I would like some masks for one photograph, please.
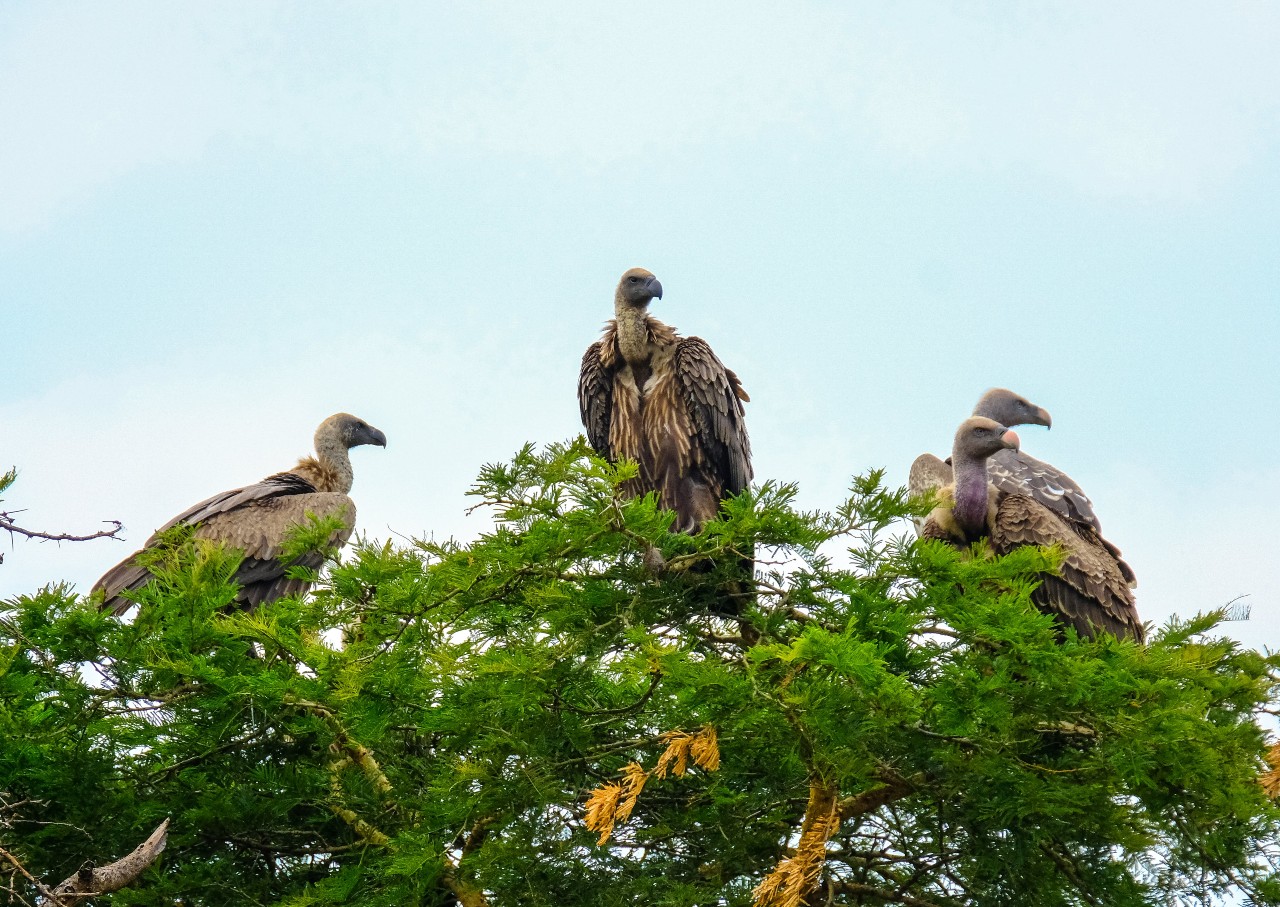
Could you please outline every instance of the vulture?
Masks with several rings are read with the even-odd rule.
[[[1002,449],[988,459],[988,475],[992,484],[1002,491],[1027,493],[1069,521],[1086,525],[1099,532],[1101,528],[1090,500],[1073,480],[1063,472],[1019,450]],[[971,415],[985,417],[1008,427],[1026,424],[1042,425],[1051,429],[1051,417],[1047,410],[1006,389],[996,388],[988,391],[980,398]],[[941,488],[951,482],[950,462],[927,453],[919,456],[912,465],[909,483],[911,494],[921,496],[926,490]],[[917,534],[924,525],[921,519],[916,521]]]
[[[1025,494],[1051,510],[1079,532],[1107,548],[1114,556],[1128,584],[1136,588],[1136,577],[1130,566],[1121,558],[1121,551],[1101,536],[1101,526],[1090,499],[1072,479],[1062,471],[1017,449],[1000,449],[987,460],[988,479],[999,492]],[[983,394],[971,415],[991,419],[1008,427],[1026,424],[1042,425],[1051,429],[1052,421],[1047,410],[1006,389],[994,388]],[[918,456],[910,468],[909,491],[914,496],[922,496],[926,491],[941,489],[952,482],[951,459],[944,461],[928,453]],[[914,520],[918,536],[924,527],[924,518]]]
[[[161,533],[179,524],[195,525],[194,536],[243,551],[244,557],[233,578],[240,586],[236,601],[239,606],[253,608],[266,601],[305,592],[309,583],[286,576],[287,567],[300,566],[316,569],[323,563],[323,551],[310,551],[287,561],[279,560],[289,529],[306,522],[309,515],[340,517],[344,527],[329,537],[329,548],[344,546],[354,529],[356,508],[348,493],[354,483],[349,448],[370,444],[386,447],[385,434],[348,413],[338,413],[321,422],[314,435],[315,456],[304,457],[290,470],[274,474],[254,484],[224,492],[194,505],[168,522],[149,538],[143,550],[154,547]],[[122,593],[144,587],[152,577],[146,567],[136,565],[139,550],[99,578],[92,591],[103,593],[101,607],[119,617],[134,603]]]
[[[1087,523],[1074,522],[1036,497],[1033,490],[1004,488],[992,481],[988,462],[1002,451],[1017,451],[1018,435],[995,420],[978,416],[964,421],[956,432],[951,460],[953,479],[939,494],[939,503],[928,516],[920,533],[921,538],[938,539],[961,548],[986,537],[997,554],[1006,554],[1019,547],[1059,545],[1066,554],[1059,575],[1047,574],[1031,597],[1038,608],[1091,639],[1099,630],[1144,642],[1144,629],[1136,611],[1130,572],[1113,548]]]
[[[631,497],[656,491],[661,506],[676,513],[675,530],[695,535],[718,512],[721,499],[744,491],[753,476],[743,403],[750,400],[735,373],[724,366],[705,341],[697,337],[680,337],[675,330],[647,313],[653,299],[662,297],[662,285],[650,271],[637,267],[624,273],[616,289],[614,303],[615,319],[607,324],[603,336],[588,348],[581,362],[579,386],[580,413],[591,446],[610,462],[624,457],[639,463],[639,475],[622,490]]]

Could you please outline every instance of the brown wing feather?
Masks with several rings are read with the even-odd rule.
[[[945,529],[934,513],[920,521],[918,532],[919,539],[928,539],[946,542],[953,545],[959,544],[953,534]]]
[[[1026,545],[1047,547],[1057,543],[1066,554],[1059,576],[1048,575],[1033,595],[1037,606],[1075,627],[1081,635],[1091,637],[1099,630],[1143,642],[1144,631],[1138,615],[1133,594],[1120,563],[1097,534],[1072,525],[1048,507],[1026,494],[1002,495],[991,533],[992,548],[1000,555]]]
[[[196,524],[217,515],[228,513],[260,501],[278,497],[312,493],[316,490],[310,482],[292,473],[277,473],[251,485],[226,491],[197,503],[170,520],[148,538],[142,550],[153,547],[161,533],[179,524]],[[118,616],[128,610],[132,602],[120,594],[126,591],[135,591],[150,581],[151,575],[148,569],[135,565],[141,550],[133,553],[103,575],[94,585],[91,592],[101,591],[104,597],[101,607]]]
[[[681,385],[669,367],[658,370],[649,385],[641,415],[643,491],[657,490],[661,506],[677,513],[678,518],[673,530],[696,534],[704,523],[716,516],[724,485],[707,466],[704,450],[699,442],[698,433]]]
[[[147,546],[154,542],[157,535],[181,523],[190,525],[202,522],[216,515],[234,511],[250,504],[267,499],[312,493],[316,491],[316,486],[303,477],[291,472],[281,472],[273,475],[251,485],[221,493],[194,505],[170,520],[148,539]]]
[[[238,600],[251,604],[305,590],[307,584],[284,577],[285,568],[276,559],[288,528],[304,521],[308,512],[321,516],[345,512],[345,529],[329,538],[333,547],[344,545],[354,527],[355,505],[345,494],[315,492],[312,483],[292,473],[279,473],[253,485],[227,491],[198,503],[169,521],[147,540],[143,550],[153,547],[161,533],[180,523],[199,525],[194,536],[212,540],[243,550],[246,555],[235,577],[244,588]],[[117,616],[126,612],[133,603],[121,593],[139,589],[152,579],[148,570],[135,564],[139,551],[129,556],[102,576],[92,589],[103,593],[102,607]],[[309,553],[295,563],[318,568],[323,561],[323,555]]]
[[[1077,483],[1059,469],[1017,450],[1002,450],[991,456],[987,465],[989,480],[998,490],[1010,494],[1027,494],[1065,519],[1090,527],[1100,533],[1100,524],[1090,500]]]
[[[196,537],[218,542],[243,551],[246,557],[267,560],[278,558],[287,535],[293,527],[306,523],[310,513],[322,518],[335,515],[343,518],[345,530],[330,540],[343,545],[354,528],[355,504],[347,495],[334,492],[318,492],[259,500],[232,511],[214,515],[203,521],[194,533]]]
[[[936,493],[953,482],[953,474],[950,466],[935,455],[927,453],[918,456],[911,466],[908,485],[909,494],[913,498],[923,498],[930,492]],[[924,537],[923,532],[927,519],[927,517],[913,517],[913,522],[918,537]]]
[[[746,430],[743,400],[749,399],[736,375],[722,364],[706,342],[696,336],[678,340],[673,358],[672,369],[691,419],[702,460],[717,482],[723,495],[741,493],[752,480],[750,441]]]
[[[1101,536],[1100,522],[1090,500],[1077,483],[1059,469],[1017,450],[1002,450],[988,459],[988,474],[990,482],[1002,493],[1028,495],[1061,517],[1089,542],[1102,545],[1113,555],[1126,582],[1131,587],[1136,587],[1137,581],[1133,570],[1123,559],[1121,550]]]
[[[286,562],[279,560],[284,542],[293,527],[305,524],[311,515],[321,518],[337,515],[344,524],[326,540],[326,549],[336,549],[345,545],[354,529],[356,512],[354,503],[347,495],[330,492],[299,495],[262,500],[236,511],[217,515],[200,524],[194,535],[244,551],[245,557],[235,574],[235,581],[242,586],[236,600],[242,604],[255,607],[263,602],[307,591],[309,583],[286,576],[288,567],[297,566],[318,569],[324,562],[324,551],[309,551]]]
[[[612,458],[609,444],[611,417],[613,406],[612,391],[613,380],[610,369],[605,366],[601,358],[604,341],[598,341],[590,345],[582,359],[578,388],[581,419],[586,430],[588,440],[597,453],[606,458]]]
[[[92,587],[91,593],[101,591],[104,596],[101,608],[108,610],[113,616],[123,615],[134,603],[121,594],[127,591],[135,591],[148,583],[152,575],[146,568],[137,566],[134,562],[145,548],[131,554],[124,560],[106,572]]]

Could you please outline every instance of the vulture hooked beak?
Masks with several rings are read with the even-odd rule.
[[[1042,407],[1038,407],[1036,412],[1037,420],[1037,424],[1040,424],[1051,430],[1052,424],[1051,416],[1047,410]]]
[[[361,426],[356,431],[353,446],[368,445],[375,445],[385,448],[387,445],[386,435],[381,431],[371,426]]]
[[[661,282],[655,277],[647,277],[645,287],[648,295],[652,298],[656,298],[661,299],[663,292]]]
[[[1003,446],[1007,449],[1019,450],[1020,445],[1020,437],[1011,429],[1006,429],[1001,436],[1000,440]]]

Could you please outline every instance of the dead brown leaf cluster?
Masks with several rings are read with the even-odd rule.
[[[1265,757],[1270,768],[1261,774],[1259,780],[1267,796],[1272,799],[1280,798],[1280,740],[1269,748]]]
[[[623,767],[621,781],[604,784],[591,792],[586,804],[585,823],[588,829],[600,832],[599,844],[604,845],[612,835],[617,824],[625,821],[631,814],[647,781],[665,778],[669,772],[681,777],[685,774],[691,762],[707,771],[716,771],[721,761],[715,728],[708,724],[693,734],[681,730],[671,731],[658,738],[668,744],[652,770],[645,770],[639,762],[632,762]]]
[[[838,829],[841,823],[838,806],[838,789],[835,784],[816,779],[811,782],[809,802],[805,813],[800,836],[794,855],[784,859],[761,882],[754,891],[754,907],[798,907],[816,886],[826,858],[826,844]]]

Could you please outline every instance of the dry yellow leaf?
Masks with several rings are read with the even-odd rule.
[[[838,790],[834,784],[814,779],[811,783],[810,796],[795,854],[780,861],[773,871],[763,879],[754,891],[754,907],[799,907],[805,897],[817,884],[826,856],[826,843],[839,828],[840,820],[837,806]]]
[[[1267,771],[1263,772],[1259,779],[1265,793],[1269,798],[1274,799],[1280,796],[1280,741],[1268,748],[1265,758],[1270,767]]]
[[[626,821],[634,809],[646,783],[650,778],[663,779],[669,770],[679,777],[686,773],[691,757],[695,764],[709,771],[716,771],[720,761],[716,732],[712,726],[706,725],[695,734],[677,730],[663,735],[660,739],[668,743],[653,770],[647,771],[637,762],[628,763],[622,770],[623,779],[619,782],[608,783],[592,791],[587,801],[584,821],[588,829],[602,833],[598,843],[603,846],[610,838],[617,823]]]

